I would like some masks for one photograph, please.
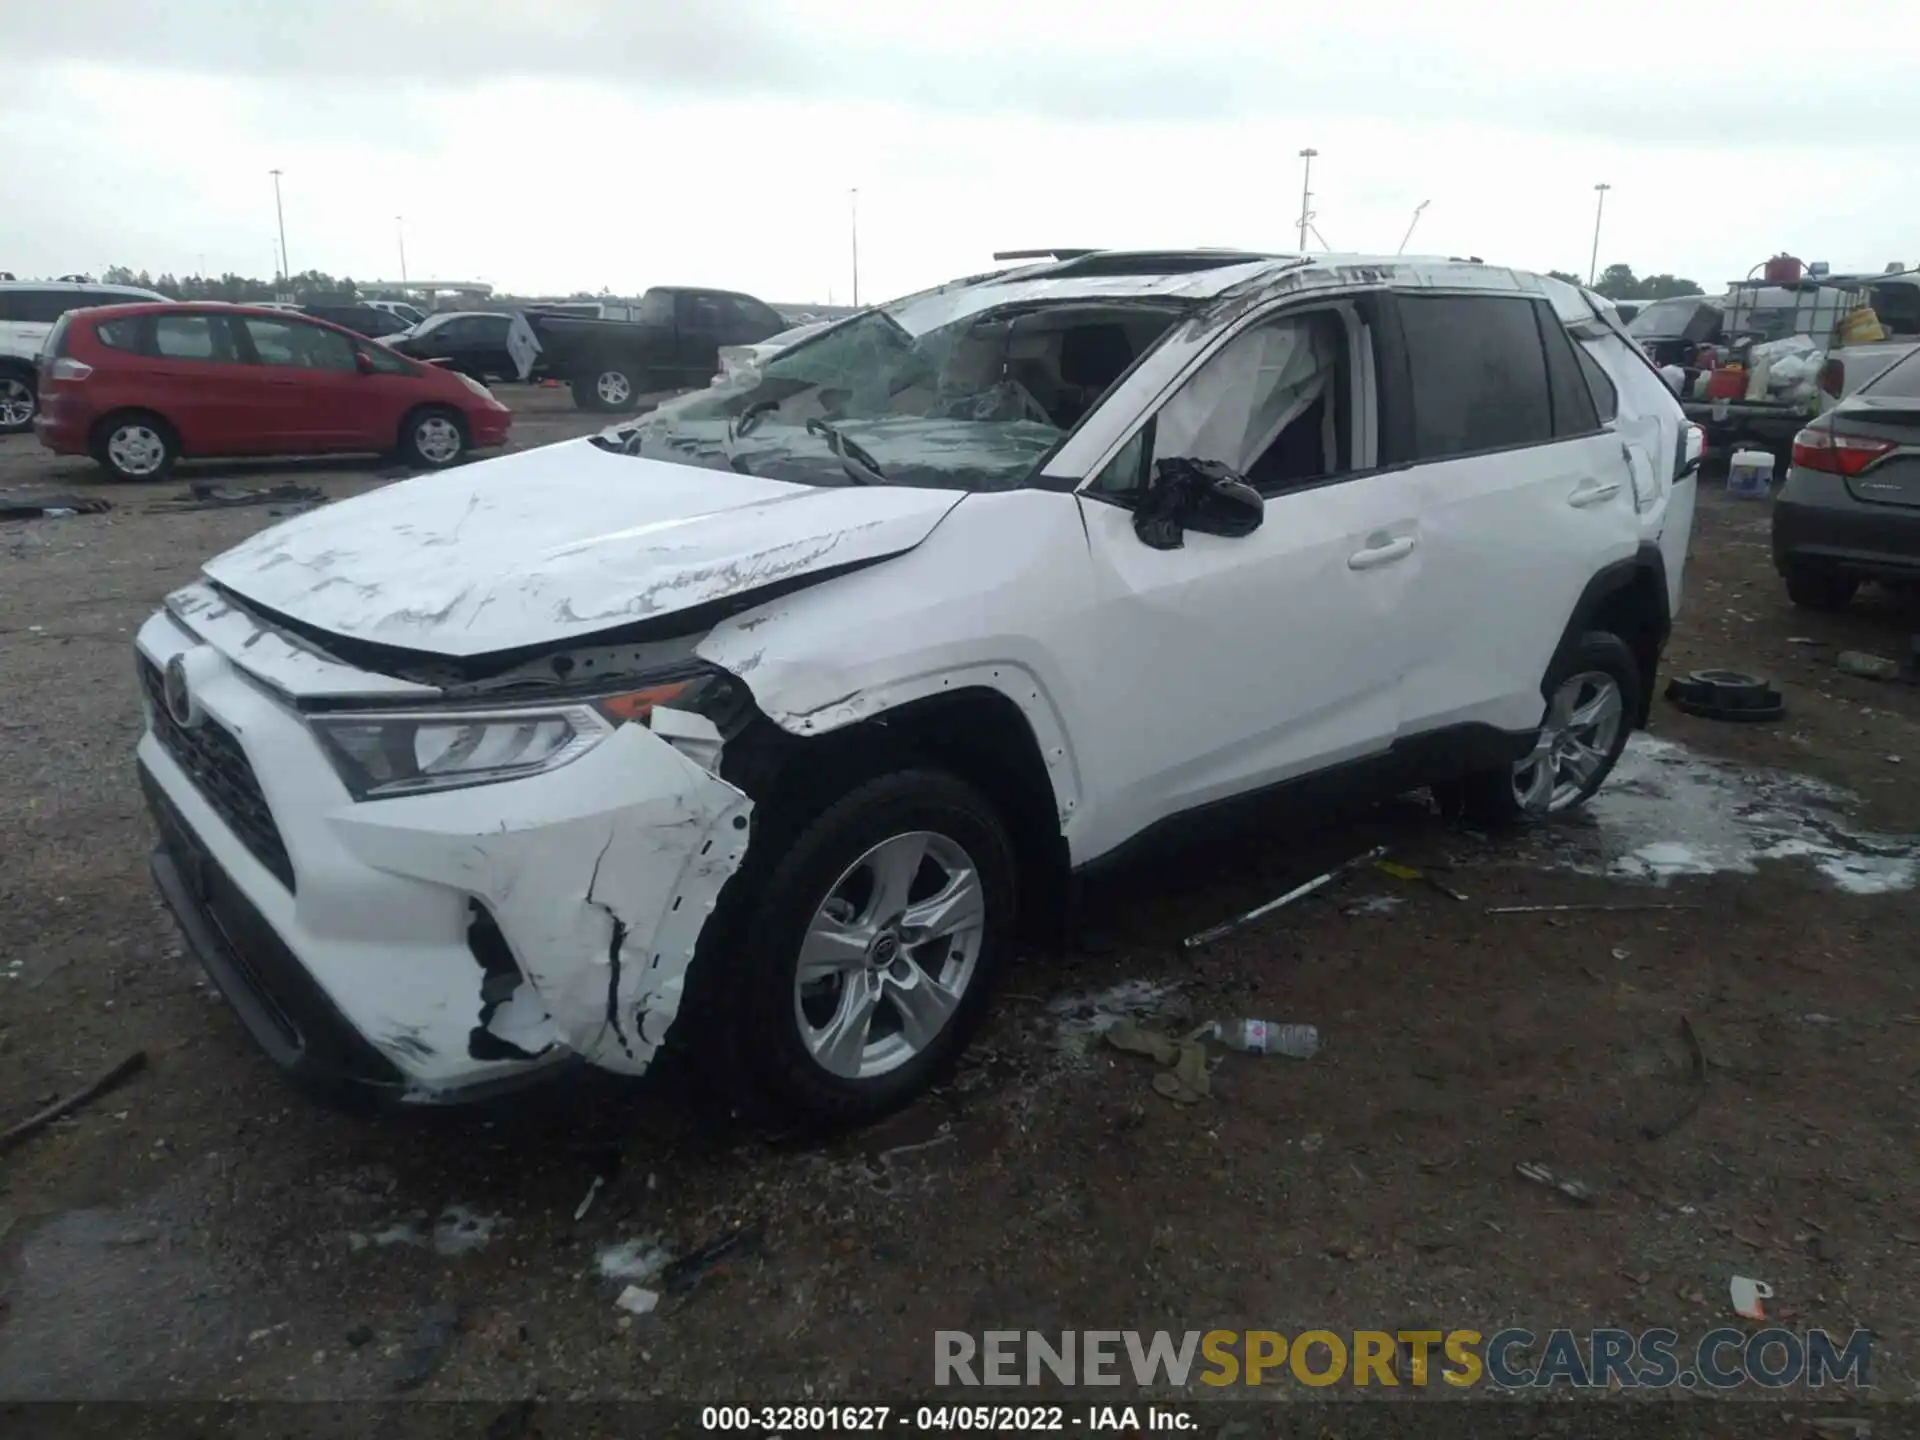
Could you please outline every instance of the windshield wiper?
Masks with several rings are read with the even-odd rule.
[[[858,484],[868,485],[889,483],[886,476],[872,456],[855,442],[819,417],[808,418],[805,428],[808,432],[823,437],[851,480]]]
[[[748,405],[738,417],[728,419],[723,434],[723,448],[728,466],[738,473],[750,476],[756,475],[746,461],[736,453],[736,442],[756,425],[760,417],[779,408],[780,400],[764,399]]]

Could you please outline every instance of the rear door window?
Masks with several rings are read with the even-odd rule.
[[[353,344],[347,336],[337,331],[295,321],[271,320],[249,316],[243,320],[259,362],[270,366],[316,370],[351,371],[356,369]]]
[[[1535,313],[1546,358],[1553,432],[1558,439],[1588,434],[1599,428],[1596,402],[1576,355],[1577,348],[1550,303],[1544,300],[1535,302]]]
[[[202,313],[169,313],[153,316],[153,353],[161,358],[233,364],[236,357],[226,318]]]
[[[0,319],[29,324],[52,324],[69,310],[80,308],[86,303],[79,290],[26,289],[10,291],[0,296]]]
[[[1532,302],[1520,296],[1400,294],[1398,300],[1411,380],[1416,459],[1431,460],[1547,443],[1555,438],[1547,366]]]

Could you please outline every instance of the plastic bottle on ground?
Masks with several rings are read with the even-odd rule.
[[[1311,1058],[1319,1048],[1319,1033],[1314,1025],[1271,1022],[1258,1019],[1240,1019],[1224,1022],[1213,1022],[1208,1028],[1208,1033],[1229,1049],[1249,1054],[1280,1054],[1302,1059]]]

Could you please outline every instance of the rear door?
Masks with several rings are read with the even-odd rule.
[[[1577,362],[1552,306],[1524,294],[1437,291],[1397,293],[1394,304],[1407,397],[1385,421],[1410,448],[1421,482],[1420,532],[1424,560],[1418,597],[1403,616],[1413,657],[1402,695],[1409,732],[1488,726],[1513,734],[1538,727],[1544,710],[1543,682],[1557,644],[1589,580],[1606,565],[1635,555],[1639,542],[1629,463],[1619,437],[1601,425],[1585,387],[1564,383]]]
[[[112,374],[113,405],[148,405],[173,425],[186,455],[224,455],[254,453],[269,424],[269,399],[257,382],[227,314],[182,309],[149,315],[141,323],[141,356],[130,357],[125,372],[116,366]],[[109,322],[96,322],[96,331]]]
[[[365,416],[358,413],[357,401],[362,377],[358,372],[353,339],[342,332],[289,314],[272,318],[249,315],[238,320],[249,342],[255,381],[262,389],[267,420],[262,453],[298,453],[356,447],[364,442]]]

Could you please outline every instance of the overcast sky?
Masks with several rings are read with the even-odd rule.
[[[1598,261],[1692,276],[1711,289],[1781,248],[1849,270],[1920,261],[1919,12],[1912,3],[1523,5],[1359,2],[1325,7],[1080,0],[540,0],[9,0],[0,43],[0,265],[23,276],[106,268],[270,274],[276,253],[272,167],[281,167],[290,265],[367,279],[398,274],[400,227],[410,276],[484,280],[519,293],[706,283],[791,301],[851,298],[850,189],[858,188],[861,299],[872,301],[989,266],[993,249],[1045,245],[1296,247],[1303,147],[1313,146],[1313,225],[1332,249],[1394,252],[1419,202],[1428,200],[1409,252],[1468,254],[1535,269],[1588,270],[1598,181],[1610,182]]]

